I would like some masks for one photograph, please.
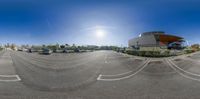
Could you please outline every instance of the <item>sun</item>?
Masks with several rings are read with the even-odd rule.
[[[106,33],[104,30],[98,29],[96,31],[96,37],[99,38],[104,38]]]

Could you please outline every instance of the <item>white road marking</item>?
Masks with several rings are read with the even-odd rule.
[[[200,83],[200,79],[193,78],[182,73],[176,69],[173,65],[173,64],[170,63],[168,58],[166,61],[172,69],[173,69],[179,74],[184,77],[192,80],[199,81]]]
[[[107,59],[107,55],[105,55],[104,62],[104,63],[108,63]]]
[[[184,60],[188,60],[193,62],[197,62],[200,63],[200,60],[197,60],[189,58],[181,58]]]
[[[16,76],[19,82],[20,80],[21,82],[21,79],[17,74]]]
[[[4,79],[0,79],[0,82],[10,82],[21,81],[21,78],[17,75],[0,75],[0,78],[4,78]],[[10,80],[5,80],[7,78],[8,79]],[[11,78],[15,78],[14,79],[10,79]]]
[[[102,75],[100,74],[97,79],[98,80],[100,80]]]
[[[21,81],[21,78],[17,75],[0,75],[0,82],[12,82]],[[3,58],[10,58],[5,62],[13,64],[13,61],[11,59],[10,53],[6,53],[6,52],[0,57]]]
[[[191,75],[198,76],[200,77],[200,74],[197,74],[186,71],[175,64],[175,63],[168,59],[168,61],[172,64],[177,68],[182,71]]]
[[[143,67],[139,69],[139,70],[134,73],[127,76],[118,78],[108,79],[104,79],[100,78],[104,75],[100,74],[97,79],[97,80],[106,81],[114,81],[126,79],[131,77],[135,75],[141,71],[147,66],[148,66],[148,65],[151,60],[152,59],[148,59],[143,65]],[[114,76],[120,75],[122,74],[117,74],[115,75],[111,75]],[[121,73],[124,74],[128,74],[126,73]],[[131,72],[133,72],[132,70]],[[108,76],[108,75],[107,74],[107,76]],[[110,76],[110,75],[109,74],[109,76]]]
[[[114,76],[118,76],[127,74],[132,72],[134,71],[127,71],[129,72],[120,73],[120,74],[108,75],[100,75],[103,76],[110,77]]]

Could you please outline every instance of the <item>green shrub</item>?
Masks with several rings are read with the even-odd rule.
[[[161,56],[160,51],[153,51],[153,56],[158,57],[160,57]]]
[[[184,50],[186,54],[188,54],[194,52],[192,49],[188,49]]]
[[[153,56],[153,55],[152,51],[146,51],[145,54],[145,56],[150,56],[148,57],[152,56]]]
[[[138,51],[138,55],[141,56],[145,56],[145,51]]]
[[[165,57],[170,56],[170,52],[171,51],[167,50],[165,51],[159,54],[161,54],[161,56]]]
[[[166,51],[162,53],[159,51],[137,51],[129,50],[125,52],[127,53],[127,54],[140,56],[151,57],[167,57],[171,55],[169,53],[171,52],[167,51]]]
[[[138,55],[138,52],[136,51],[130,50],[126,50],[126,53],[132,55]]]
[[[145,56],[148,57],[160,57],[161,56],[160,51],[146,51],[145,54],[146,52]]]

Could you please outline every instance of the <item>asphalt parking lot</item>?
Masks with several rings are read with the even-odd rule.
[[[98,51],[82,53],[70,53],[66,54],[58,53],[54,53],[51,55],[42,55],[35,53],[31,53],[12,51],[2,51],[0,54],[0,99],[200,99],[200,54],[198,53],[188,56],[161,58],[147,58],[127,55],[111,51]]]

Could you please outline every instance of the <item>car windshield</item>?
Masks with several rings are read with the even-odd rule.
[[[200,28],[200,1],[196,0],[103,0],[7,0],[0,0],[0,99],[200,99]]]

